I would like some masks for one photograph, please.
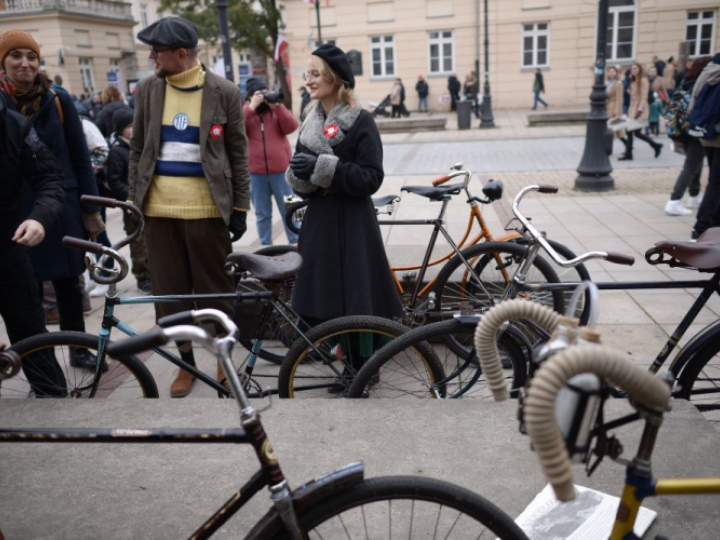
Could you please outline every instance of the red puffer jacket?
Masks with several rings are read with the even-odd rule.
[[[255,174],[273,174],[286,172],[291,156],[291,150],[287,135],[298,129],[299,123],[283,104],[274,109],[269,109],[261,114],[256,114],[246,102],[243,108],[247,135],[249,143],[250,173]]]

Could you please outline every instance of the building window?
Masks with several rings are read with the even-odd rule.
[[[607,36],[606,55],[607,60],[630,60],[634,58],[635,11],[635,4],[634,0],[610,0],[609,6]]]
[[[75,42],[78,47],[91,47],[90,32],[86,30],[75,30]]]
[[[119,72],[121,71],[120,66],[120,60],[118,59],[110,59],[109,64],[110,62],[110,66],[109,71],[112,72]]]
[[[522,67],[529,68],[545,67],[549,66],[549,25],[546,23],[536,23],[534,24],[527,24],[523,25],[523,54]]]
[[[118,33],[106,33],[106,44],[107,48],[112,49],[120,49],[120,37]]]
[[[395,48],[393,36],[377,36],[371,38],[371,56],[372,68],[371,72],[373,77],[390,77],[395,75]]]
[[[429,67],[428,72],[431,74],[448,74],[454,72],[454,52],[453,31],[442,31],[440,32],[430,32],[428,37],[429,57]]]
[[[686,40],[689,44],[689,52],[690,56],[710,55],[712,50],[715,16],[715,11],[687,12],[686,29]]]
[[[143,29],[147,27],[148,25],[148,17],[147,4],[141,2],[140,7],[140,12],[141,24]]]
[[[94,89],[94,81],[92,71],[92,60],[89,58],[79,58],[80,70],[81,78],[84,89]]]

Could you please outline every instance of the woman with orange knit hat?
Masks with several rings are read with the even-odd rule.
[[[82,303],[82,290],[79,277],[84,271],[83,255],[80,251],[63,247],[61,241],[65,235],[83,238],[94,238],[105,229],[97,207],[80,206],[80,196],[98,194],[80,119],[69,95],[63,92],[57,93],[50,88],[51,82],[40,70],[40,47],[31,35],[19,30],[9,30],[0,35],[0,99],[8,110],[18,112],[30,122],[41,140],[51,151],[62,167],[65,179],[65,199],[62,218],[48,229],[44,242],[28,250],[37,282],[52,281],[56,292],[61,330],[85,331]],[[97,359],[86,349],[70,349],[69,366],[95,370]],[[23,217],[29,214],[34,202],[34,194],[26,189],[23,196]]]

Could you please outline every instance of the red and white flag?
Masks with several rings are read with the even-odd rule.
[[[274,59],[275,63],[280,62],[281,57],[288,47],[289,47],[289,43],[285,40],[283,36],[279,35],[276,44],[274,55]]]

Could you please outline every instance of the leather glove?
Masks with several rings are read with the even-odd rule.
[[[302,153],[296,153],[291,159],[289,165],[296,177],[303,180],[309,180],[314,171],[317,160],[317,156],[300,152]]]
[[[97,236],[105,230],[105,225],[102,219],[100,212],[93,212],[84,214],[84,227],[87,234],[91,241],[97,241]]]
[[[235,242],[241,238],[247,230],[247,214],[245,211],[233,210],[228,228],[231,235],[231,242]]]

